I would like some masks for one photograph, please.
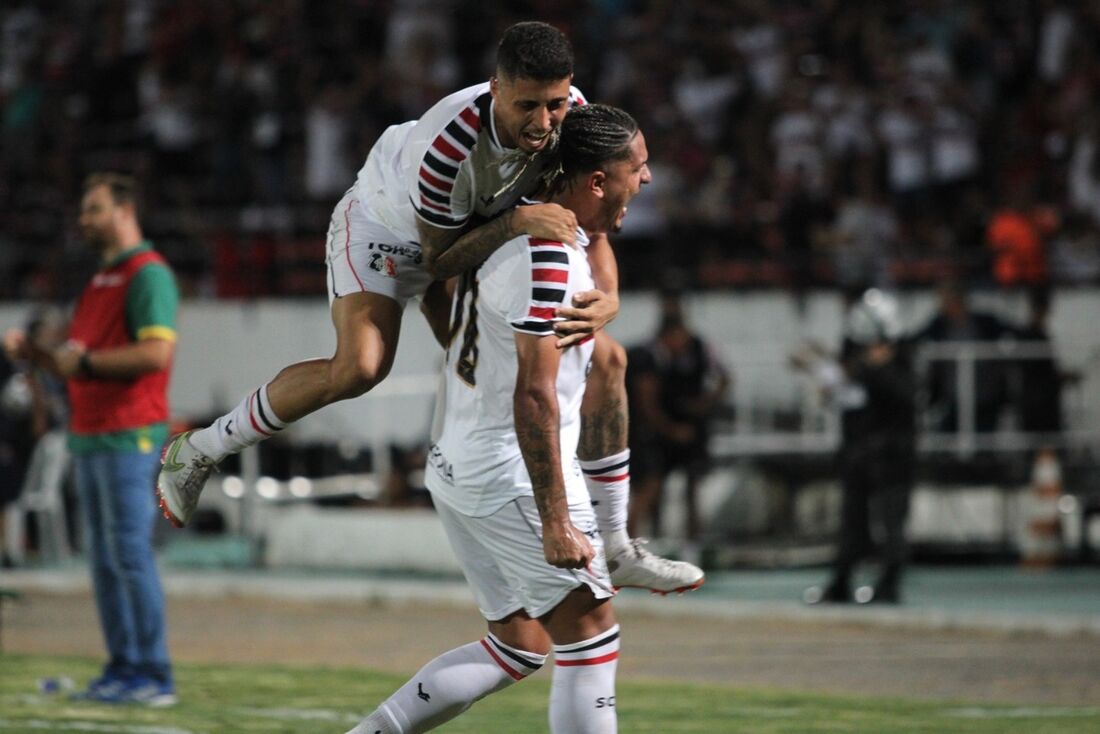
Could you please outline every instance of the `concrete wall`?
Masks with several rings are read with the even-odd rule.
[[[175,416],[198,417],[226,410],[250,390],[273,377],[283,366],[302,359],[332,355],[335,343],[326,301],[320,299],[243,302],[186,301],[180,313],[180,338],[170,395]],[[838,342],[841,326],[840,298],[832,292],[811,293],[801,313],[787,293],[771,292],[711,293],[689,297],[686,302],[690,321],[734,367],[737,380],[735,396],[741,408],[799,400],[796,377],[785,368],[785,354],[805,339],[815,339],[829,346]],[[415,306],[407,312],[397,358],[389,379],[369,396],[328,407],[291,428],[287,438],[299,441],[420,441],[427,432],[434,389],[442,355]],[[1096,426],[1100,424],[1100,383],[1100,289],[1064,291],[1057,296],[1052,324],[1058,350],[1066,367],[1091,370],[1091,381],[1079,388]],[[657,324],[657,299],[650,294],[631,294],[624,297],[620,315],[609,331],[627,345],[647,339]],[[922,324],[935,309],[935,295],[929,292],[914,292],[901,296],[901,315],[908,328]],[[1014,318],[1024,316],[1023,300],[1018,296],[978,295],[974,303]],[[31,308],[27,304],[0,305],[0,329],[21,325]]]

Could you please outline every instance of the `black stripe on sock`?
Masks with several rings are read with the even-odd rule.
[[[620,463],[613,465],[596,469],[586,469],[582,467],[583,473],[589,475],[598,475],[629,466],[630,460],[626,459]]]
[[[273,432],[277,432],[281,430],[281,428],[273,425],[270,420],[268,420],[264,411],[262,403],[261,389],[256,391],[256,403],[260,420]]]
[[[619,631],[615,631],[615,632],[602,639],[596,641],[590,644],[580,648],[576,648],[561,652],[569,654],[585,651],[597,648],[607,644],[619,638]]]
[[[495,640],[491,637],[486,637],[490,644],[500,653],[506,656],[526,668],[536,670],[540,668],[543,664],[534,662],[519,655],[508,649],[503,647]]]

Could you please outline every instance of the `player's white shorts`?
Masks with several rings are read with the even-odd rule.
[[[358,292],[371,292],[395,299],[403,308],[409,299],[421,297],[432,280],[423,265],[421,249],[418,243],[402,240],[379,222],[373,221],[355,197],[353,188],[347,192],[334,209],[326,241],[326,262],[330,305],[336,298]]]
[[[569,507],[572,523],[587,536],[597,555],[587,569],[560,569],[547,564],[543,552],[541,523],[533,496],[523,496],[508,502],[493,514],[485,517],[472,517],[458,512],[437,498],[435,506],[454,552],[473,591],[481,613],[489,621],[497,621],[523,608],[531,618],[537,618],[553,610],[569,592],[586,584],[598,599],[609,598],[615,593],[608,573],[602,540],[599,534],[594,513],[589,502]]]

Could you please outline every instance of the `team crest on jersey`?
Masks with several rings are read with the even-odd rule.
[[[392,257],[376,253],[372,253],[368,262],[368,267],[377,272],[389,278],[397,278],[397,268],[396,263]]]

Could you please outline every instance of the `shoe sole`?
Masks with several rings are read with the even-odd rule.
[[[644,586],[626,585],[613,587],[617,591],[623,588],[635,588],[648,590],[651,594],[655,595],[666,596],[670,594],[681,594],[699,589],[705,582],[705,576],[695,583],[670,590],[655,589],[650,587]]]
[[[176,517],[169,508],[163,491],[160,485],[159,476],[155,488],[159,506],[164,517],[176,528],[184,528],[184,523]],[[174,437],[166,442],[162,448],[160,459],[160,463],[163,468],[165,462],[168,450],[176,438]]]
[[[165,500],[158,487],[158,496],[159,500],[158,504],[161,509],[162,515],[168,520],[170,524],[176,528],[182,529],[184,525],[180,520],[175,517],[169,509]]]

